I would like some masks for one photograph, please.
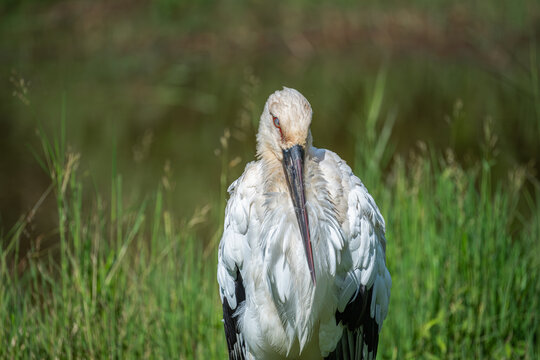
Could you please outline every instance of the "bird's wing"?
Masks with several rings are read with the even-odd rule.
[[[348,227],[346,234],[347,240],[343,255],[345,264],[344,275],[339,285],[338,300],[338,305],[336,313],[336,323],[341,323],[344,327],[342,338],[327,359],[376,359],[377,349],[380,329],[387,314],[391,283],[390,275],[386,267],[385,253],[386,245],[384,220],[376,204],[361,181],[352,172],[349,166],[339,160],[339,166],[345,183],[343,188],[348,188],[348,206],[346,220]]]
[[[243,265],[249,250],[247,235],[250,217],[250,209],[253,196],[252,179],[249,178],[250,169],[253,167],[253,163],[247,165],[245,173],[231,185],[228,190],[230,195],[225,212],[224,231],[219,245],[217,278],[219,283],[220,295],[223,306],[223,318],[229,354],[229,358],[237,360],[246,358],[247,351],[239,324],[239,319],[242,315],[243,307],[246,297],[242,274]]]

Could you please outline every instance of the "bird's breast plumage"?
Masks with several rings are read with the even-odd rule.
[[[377,285],[373,313],[380,325],[386,314],[390,286],[385,265],[383,244],[379,244],[381,234],[384,241],[384,222],[367,191],[342,160],[332,152],[311,148],[306,157],[305,174],[306,207],[308,214],[317,284],[313,286],[295,213],[280,164],[269,164],[262,160],[250,163],[242,176],[230,188],[231,195],[226,212],[225,231],[220,246],[218,277],[222,297],[234,299],[232,283],[236,269],[240,272],[245,290],[245,302],[235,309],[239,329],[250,353],[258,354],[257,358],[289,357],[314,358],[327,355],[335,349],[344,331],[344,326],[336,321],[336,311],[343,311],[350,300],[356,298],[360,287]]]
[[[251,328],[250,332],[255,337],[262,337],[268,339],[266,351],[273,350],[285,355],[294,352],[300,353],[312,343],[318,348],[319,336],[318,332],[320,324],[330,321],[336,310],[337,299],[327,294],[337,294],[336,272],[341,263],[341,253],[345,242],[339,215],[329,192],[327,182],[316,158],[309,157],[306,161],[306,205],[312,242],[317,283],[316,288],[312,284],[299,229],[293,206],[285,184],[277,179],[269,179],[265,172],[269,165],[262,163],[255,165],[257,170],[250,174],[254,177],[259,177],[260,181],[256,181],[257,192],[263,196],[252,201],[250,215],[258,218],[252,222],[258,226],[249,230],[250,257],[246,266],[244,282],[254,285],[250,292],[246,290],[247,298],[243,326],[252,327],[257,324],[258,330]],[[275,176],[284,176],[278,172]],[[271,188],[264,184],[272,184]],[[275,185],[282,183],[282,187]]]

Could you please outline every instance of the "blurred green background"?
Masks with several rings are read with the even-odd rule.
[[[254,159],[257,122],[268,95],[283,86],[296,88],[311,102],[314,112],[312,131],[315,146],[332,149],[348,162],[373,194],[388,222],[388,263],[394,281],[390,313],[382,334],[381,358],[535,358],[540,348],[538,343],[540,284],[538,271],[540,122],[540,2],[531,0],[511,1],[316,1],[262,2],[154,0],[74,1],[3,0],[0,4],[0,227],[0,329],[0,357],[91,358],[224,358],[225,348],[215,274],[216,246],[220,236],[226,186],[240,175],[246,163]],[[51,161],[45,172],[39,164],[44,159]]]
[[[0,87],[0,187],[1,225],[9,228],[21,214],[29,209],[48,185],[48,177],[39,169],[29,149],[39,143],[34,131],[40,122],[47,131],[59,127],[63,96],[65,96],[67,138],[73,152],[81,153],[81,166],[98,188],[108,188],[112,165],[111,154],[116,151],[119,170],[127,180],[125,194],[139,199],[161,179],[166,163],[172,175],[174,189],[171,201],[179,214],[189,217],[197,206],[208,205],[219,197],[220,159],[214,154],[225,128],[230,128],[233,136],[231,158],[242,157],[228,180],[240,174],[244,164],[254,158],[254,137],[259,116],[268,94],[284,86],[296,88],[306,96],[314,108],[313,133],[316,146],[332,149],[350,163],[354,163],[354,143],[364,138],[359,130],[378,72],[386,73],[383,117],[396,117],[390,145],[398,154],[406,155],[422,141],[442,150],[452,146],[463,165],[471,164],[482,155],[483,123],[490,118],[498,141],[497,175],[505,176],[510,167],[530,163],[530,171],[536,175],[540,150],[540,112],[538,100],[538,59],[535,40],[540,34],[540,4],[536,1],[415,1],[405,4],[399,1],[340,1],[329,3],[318,1],[266,2],[202,1],[188,2],[172,0],[138,1],[3,1],[0,7],[0,73],[4,85]]]

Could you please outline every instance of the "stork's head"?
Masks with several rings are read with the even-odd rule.
[[[312,115],[312,110],[310,105],[306,98],[296,90],[284,87],[283,90],[277,91],[270,95],[265,105],[264,110],[261,116],[257,138],[258,145],[257,146],[258,155],[263,158],[274,157],[282,161],[282,151],[291,148],[297,144],[304,148],[311,142],[310,126]]]
[[[304,163],[306,150],[311,144],[310,126],[312,115],[312,109],[305,97],[296,90],[284,87],[282,91],[275,91],[268,99],[261,117],[257,139],[257,150],[259,157],[271,161],[280,161],[283,166],[283,174],[286,180],[289,192],[296,215],[307,259],[308,266],[314,286],[316,281],[308,218],[306,207],[304,184]]]

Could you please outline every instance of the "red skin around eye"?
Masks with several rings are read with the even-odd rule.
[[[279,124],[279,119],[275,116],[273,116],[273,122],[275,127],[278,128],[279,131],[282,139],[283,139],[283,135],[282,130]]]

